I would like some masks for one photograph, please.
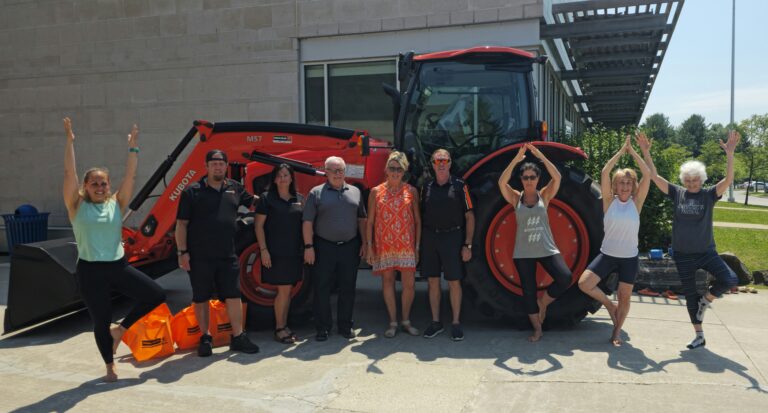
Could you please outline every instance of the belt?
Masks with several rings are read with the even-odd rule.
[[[460,226],[453,226],[455,227],[438,228],[430,227],[426,227],[424,228],[428,230],[435,233],[448,233],[457,231],[462,229],[464,227]]]
[[[352,242],[356,240],[358,238],[356,237],[355,237],[349,240],[343,241],[331,241],[316,235],[318,239],[328,243],[333,244],[337,246],[341,246]]]

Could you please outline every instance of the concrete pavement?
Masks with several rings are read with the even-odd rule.
[[[768,206],[768,198],[753,196],[753,192],[750,192],[749,201],[748,205],[764,206]],[[742,190],[735,190],[734,193],[734,198],[736,203],[743,205],[746,197],[746,191]],[[723,198],[717,205],[719,206],[723,206],[727,205],[728,193],[727,195],[727,191]]]
[[[387,322],[377,280],[367,271],[360,272],[356,313],[359,337],[349,342],[334,334],[326,343],[314,342],[312,325],[293,326],[306,341],[291,347],[274,342],[269,331],[250,333],[263,350],[257,355],[232,354],[224,348],[215,348],[213,357],[202,359],[186,351],[162,360],[136,364],[124,345],[119,348],[117,361],[120,381],[111,385],[99,382],[104,370],[91,334],[87,315],[82,313],[0,340],[0,411],[145,411],[149,412],[264,411],[390,412],[399,410],[452,412],[493,411],[574,412],[670,410],[705,412],[762,411],[768,402],[768,324],[768,289],[756,294],[729,295],[706,314],[707,348],[688,351],[684,346],[693,336],[683,301],[635,296],[625,328],[626,345],[617,349],[606,343],[611,331],[610,319],[602,309],[570,330],[546,331],[542,343],[527,343],[527,332],[510,329],[501,322],[486,319],[468,305],[464,315],[466,340],[454,344],[445,333],[431,340],[399,334],[391,340],[382,337]],[[190,298],[186,276],[177,271],[161,278],[174,312],[186,305]],[[422,329],[428,321],[426,284],[419,283],[412,321]],[[3,311],[9,264],[0,264],[0,302]],[[125,312],[125,303],[119,303],[117,312]]]

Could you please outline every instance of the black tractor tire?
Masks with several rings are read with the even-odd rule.
[[[517,328],[525,329],[531,327],[521,296],[504,287],[493,274],[485,250],[487,233],[494,218],[507,203],[502,197],[497,185],[502,165],[497,165],[493,172],[486,168],[486,172],[470,178],[469,186],[475,200],[475,234],[473,242],[476,247],[472,260],[467,264],[467,276],[464,283],[468,298],[472,299],[479,310],[488,317],[505,320]],[[587,264],[598,254],[603,235],[603,217],[599,186],[593,183],[591,177],[578,170],[558,164],[562,179],[556,198],[571,207],[583,222],[587,233],[585,238],[589,241]],[[544,328],[572,326],[581,321],[589,312],[593,313],[600,308],[600,303],[583,293],[575,281],[569,289],[548,307]],[[547,183],[548,177],[544,172],[542,181]],[[570,268],[580,273],[584,268]]]
[[[275,315],[273,306],[260,304],[250,300],[242,289],[248,288],[248,283],[241,279],[242,300],[247,303],[246,324],[247,331],[255,331],[275,328]],[[304,279],[300,289],[292,298],[288,318],[289,325],[303,324],[311,318],[311,280],[310,271],[305,270]],[[235,248],[238,259],[242,259],[241,255],[257,243],[254,231],[253,212],[239,217],[238,222],[238,230],[236,235]],[[257,255],[253,265],[260,265],[260,259]],[[241,277],[245,276],[245,268],[241,268]]]

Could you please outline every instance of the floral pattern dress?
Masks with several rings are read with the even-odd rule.
[[[391,190],[386,183],[376,186],[376,206],[374,218],[373,255],[372,265],[374,273],[380,273],[386,270],[415,271],[416,263],[415,217],[413,212],[414,196],[410,185],[403,183],[399,189]]]

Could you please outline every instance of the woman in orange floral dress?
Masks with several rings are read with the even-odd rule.
[[[403,180],[408,168],[408,160],[402,152],[392,152],[388,158],[386,170],[386,181],[371,190],[368,203],[367,238],[366,242],[368,262],[373,266],[373,274],[382,276],[382,291],[389,318],[389,325],[384,334],[387,338],[395,337],[398,329],[395,288],[397,270],[401,275],[402,293],[401,300],[403,318],[400,327],[410,335],[420,335],[419,331],[411,325],[409,318],[411,308],[414,298],[415,271],[418,258],[418,247],[420,239],[421,220],[419,210],[418,191]]]

